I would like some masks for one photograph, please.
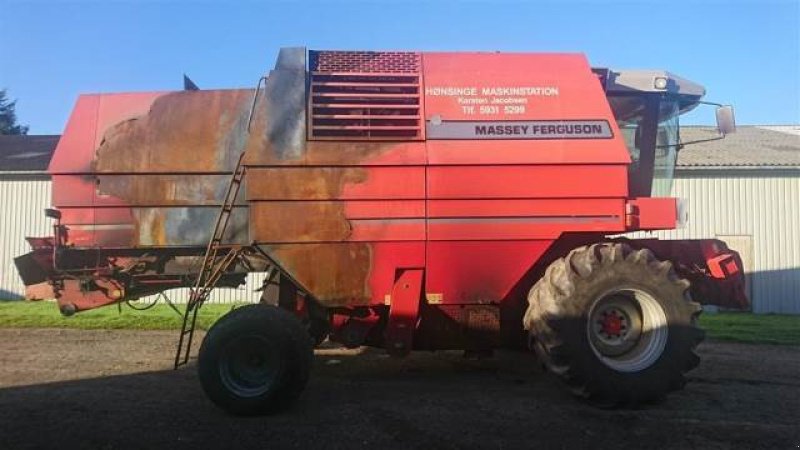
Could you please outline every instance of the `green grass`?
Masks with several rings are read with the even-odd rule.
[[[759,315],[744,313],[729,312],[714,314],[703,314],[700,318],[700,326],[706,330],[707,338],[719,340],[749,343],[784,344],[789,345],[800,345],[800,315],[777,315],[773,314]]]
[[[165,304],[159,304],[150,309],[143,311],[135,310],[124,304],[120,307],[110,306],[83,312],[67,317],[61,315],[55,302],[44,301],[37,302],[9,301],[0,303],[0,327],[74,328],[81,329],[119,329],[156,330],[179,329],[182,322],[182,316]],[[207,304],[202,307],[198,316],[198,328],[206,329],[216,320],[237,305],[223,305]],[[177,305],[181,313],[184,305]]]
[[[0,303],[0,327],[76,328],[81,329],[117,329],[162,330],[179,328],[182,318],[167,305],[159,304],[151,309],[143,311],[134,310],[123,304],[121,310],[115,305],[79,313],[70,317],[61,316],[55,302],[31,302],[9,301]],[[746,313],[701,314],[700,325],[706,331],[708,339],[752,343],[800,345],[800,316],[782,315],[757,315]],[[237,305],[223,305],[207,304],[199,312],[198,323],[200,328],[206,329],[216,320]]]

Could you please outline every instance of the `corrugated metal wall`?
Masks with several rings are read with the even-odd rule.
[[[0,300],[13,298],[24,295],[24,286],[20,280],[13,262],[13,257],[29,252],[30,248],[25,240],[25,236],[52,236],[52,220],[45,217],[43,210],[51,206],[51,182],[46,179],[16,175],[12,176],[0,174]],[[246,284],[238,289],[216,289],[208,302],[215,303],[257,302],[261,294],[253,291],[261,286],[265,274],[257,273],[249,276]],[[171,301],[182,304],[188,297],[188,289],[179,289],[166,292]]]
[[[751,172],[714,170],[694,171],[677,172],[673,192],[674,196],[688,199],[689,223],[682,229],[653,233],[665,239],[720,238],[742,254],[748,275],[749,289],[755,313],[781,313],[800,314],[800,171],[774,170],[775,176],[764,176],[766,171]]]
[[[39,177],[39,179],[24,178],[20,176],[4,176],[0,173],[0,299],[8,299],[24,295],[24,287],[18,275],[13,262],[13,257],[29,252],[30,248],[24,238],[28,236],[46,236],[52,234],[52,222],[44,216],[44,209],[50,206],[51,184],[49,180]]]

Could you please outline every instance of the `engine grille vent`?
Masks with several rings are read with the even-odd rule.
[[[386,52],[364,51],[310,51],[310,65],[312,71],[327,72],[349,72],[372,73],[385,73],[383,72],[419,74],[421,65],[421,54],[416,52]]]
[[[409,52],[369,52],[311,51],[310,56],[309,139],[325,140],[423,140],[420,68],[420,54]]]

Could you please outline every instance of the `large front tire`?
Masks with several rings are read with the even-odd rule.
[[[685,384],[684,373],[695,367],[699,360],[694,350],[703,337],[703,332],[695,324],[702,307],[691,300],[688,281],[678,277],[669,262],[657,260],[649,249],[634,249],[622,243],[602,243],[578,248],[553,263],[529,293],[529,307],[524,319],[525,328],[529,330],[532,346],[547,368],[569,386],[575,394],[601,406],[634,405],[659,399],[670,391],[681,388]]]
[[[285,409],[300,395],[308,380],[313,354],[312,346],[306,331],[298,319],[288,312],[273,306],[257,304],[238,308],[224,316],[212,326],[202,343],[198,359],[198,373],[201,384],[209,399],[221,408],[234,415],[256,415],[273,413]]]

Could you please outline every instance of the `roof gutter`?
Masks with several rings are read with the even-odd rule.
[[[51,174],[46,171],[0,171],[0,179],[5,180],[47,180],[51,179]]]
[[[796,165],[789,165],[777,166],[773,165],[753,166],[735,166],[710,165],[706,166],[677,166],[675,169],[675,178],[683,177],[704,176],[718,177],[727,174],[737,176],[768,177],[776,177],[785,176],[800,177],[800,166]]]

